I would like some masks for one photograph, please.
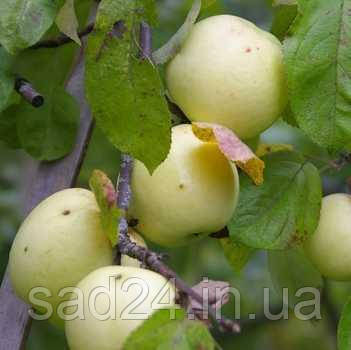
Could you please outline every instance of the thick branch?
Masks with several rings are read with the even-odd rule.
[[[38,93],[32,85],[26,79],[19,77],[15,79],[15,91],[21,95],[25,100],[33,106],[37,108],[43,105],[44,101],[44,97],[39,93]]]
[[[63,34],[55,38],[41,41],[31,47],[31,49],[50,48],[56,48],[63,45],[71,43],[73,40],[67,36]],[[88,26],[78,33],[79,38],[81,38],[91,33],[94,27],[94,23],[92,23],[88,25]]]

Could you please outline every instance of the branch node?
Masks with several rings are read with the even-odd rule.
[[[32,105],[32,106],[37,108],[42,106],[44,103],[44,98],[41,94],[36,91],[34,87],[30,84],[30,82],[23,78],[20,77],[15,79],[15,91],[21,95],[26,101]]]

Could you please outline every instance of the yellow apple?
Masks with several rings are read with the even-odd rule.
[[[141,262],[138,260],[130,257],[126,255],[122,254],[121,259],[121,264],[122,266],[139,267],[140,269],[141,265]],[[147,248],[147,246],[143,238],[136,232],[133,229],[129,228],[129,236],[132,242],[136,243],[139,246]]]
[[[287,99],[287,92],[284,73],[282,47],[279,41],[271,34],[260,29],[247,20],[232,15],[221,15],[207,18],[197,23],[192,30],[179,52],[169,63],[166,70],[166,80],[169,93],[174,102],[180,107],[190,120],[197,121],[218,123],[231,129],[242,139],[247,139],[255,137],[269,127],[278,118],[285,107]]]
[[[319,224],[317,229],[313,236],[305,243],[305,251],[307,256],[320,272],[326,277],[334,280],[343,281],[351,280],[351,196],[346,194],[333,194],[323,198]]]
[[[130,333],[147,319],[156,310],[175,307],[175,287],[162,276],[149,270],[132,267],[118,266],[110,266],[96,270],[84,278],[77,286],[81,298],[77,295],[74,306],[67,313],[73,318],[84,310],[84,317],[78,317],[72,320],[66,320],[66,336],[70,350],[121,350],[124,342]]]
[[[61,191],[54,194],[40,203],[29,215],[22,224],[16,236],[10,252],[9,267],[11,281],[16,294],[22,299],[33,306],[41,312],[50,311],[41,308],[39,303],[30,296],[30,291],[34,292],[33,288],[42,287],[47,290],[46,295],[39,293],[34,298],[50,303],[53,309],[53,313],[50,320],[57,325],[63,326],[64,322],[60,320],[56,312],[56,307],[62,299],[58,294],[61,289],[67,287],[73,287],[84,277],[89,273],[102,266],[111,265],[113,258],[113,251],[111,245],[100,224],[100,212],[93,193],[84,189],[75,188]]]
[[[225,227],[233,214],[237,203],[239,191],[239,181],[236,166],[231,164],[221,152],[216,144],[202,142],[193,134],[191,125],[186,124],[177,126],[172,129],[172,143],[170,152],[166,160],[150,175],[145,166],[139,161],[135,162],[131,185],[132,189],[132,197],[129,216],[138,220],[137,230],[144,236],[154,242],[164,246],[177,246],[184,245],[208,235]]]

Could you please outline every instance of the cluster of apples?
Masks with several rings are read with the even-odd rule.
[[[151,315],[155,309],[175,306],[175,287],[161,276],[140,266],[140,262],[122,256],[122,266],[113,266],[113,249],[100,224],[100,213],[93,193],[83,189],[68,189],[52,195],[37,206],[24,221],[16,237],[10,253],[10,275],[13,287],[18,296],[43,313],[45,304],[33,303],[32,288],[45,287],[50,291],[41,295],[41,300],[50,304],[53,310],[50,320],[57,325],[63,325],[63,320],[59,317],[60,303],[67,301],[66,307],[73,315],[72,293],[62,294],[62,288],[78,286],[84,296],[85,317],[64,321],[68,344],[72,350],[121,349],[124,341],[130,332],[144,321],[140,319],[123,318],[120,313],[113,319],[101,321],[91,312],[87,298],[98,287],[108,288],[112,276],[116,284],[115,300],[118,311],[123,310],[137,298],[140,291],[122,287],[129,278],[140,278],[148,285],[148,295],[137,305],[144,314]],[[233,16],[226,15],[207,18],[196,24],[180,51],[166,67],[166,81],[170,95],[191,121],[204,121],[223,125],[233,130],[240,138],[247,140],[257,136],[277,119],[286,105],[287,96],[284,78],[283,57],[281,44],[275,37],[243,19]],[[216,144],[202,142],[193,133],[190,125],[180,125],[172,128],[172,145],[168,157],[151,175],[140,161],[135,162],[132,180],[132,200],[128,216],[137,220],[136,230],[146,238],[165,247],[186,245],[225,227],[235,210],[239,193],[239,182],[237,169],[221,152]],[[321,260],[322,250],[340,251],[340,245],[332,239],[351,239],[350,226],[343,227],[345,217],[351,217],[351,198],[342,195],[323,201],[321,225],[306,249],[327,276],[344,276],[337,265],[345,265],[351,255],[343,248],[343,254],[337,259]],[[151,307],[153,300],[166,285],[171,294],[168,302]],[[95,305],[100,314],[104,314],[108,305],[107,297],[103,293],[96,298]],[[144,241],[136,232],[130,231],[132,238],[140,245],[145,245]],[[339,237],[330,237],[330,232],[338,232]],[[347,268],[351,278],[351,260]]]
[[[85,189],[75,188],[57,192],[40,203],[23,222],[17,234],[10,253],[9,268],[12,285],[17,295],[36,309],[34,317],[45,318],[60,328],[64,327],[69,345],[71,349],[120,349],[126,337],[154,311],[163,308],[175,307],[175,287],[162,276],[150,270],[142,269],[139,261],[125,256],[121,256],[121,265],[113,265],[114,253],[110,242],[101,225],[99,209],[93,193]],[[140,235],[131,230],[130,234],[131,240],[142,246],[147,246]],[[168,291],[168,296],[163,304],[153,302],[162,291]],[[135,305],[135,311],[145,318],[134,318],[133,310],[127,311],[137,301],[141,301],[140,305]],[[109,310],[114,302],[115,315]],[[139,299],[141,291],[144,298]]]

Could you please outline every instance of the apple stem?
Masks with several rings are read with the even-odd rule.
[[[226,227],[221,230],[210,234],[209,237],[216,239],[218,239],[229,238],[230,236],[229,237],[229,232],[227,227]]]

